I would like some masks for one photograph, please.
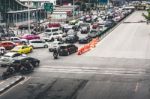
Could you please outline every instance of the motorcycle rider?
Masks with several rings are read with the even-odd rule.
[[[0,47],[0,54],[3,55],[5,54],[5,48],[4,47]]]
[[[57,59],[58,57],[59,52],[58,51],[59,49],[58,48],[54,48],[53,53],[54,59]]]

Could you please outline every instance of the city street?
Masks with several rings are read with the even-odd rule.
[[[126,19],[118,26],[97,44],[97,46],[86,53],[82,55],[73,54],[69,56],[61,57],[57,60],[53,59],[52,53],[49,52],[47,48],[39,49],[34,49],[32,53],[28,55],[40,59],[41,63],[39,67],[35,68],[34,72],[25,76],[25,79],[2,94],[0,94],[0,99],[149,99],[150,95],[150,35],[150,31],[149,33],[150,26],[145,23],[146,22],[141,23],[141,20],[145,20],[142,16],[143,11],[136,11]],[[0,68],[0,71],[3,71],[4,68]]]

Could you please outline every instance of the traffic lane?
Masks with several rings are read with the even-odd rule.
[[[84,88],[78,95],[76,99],[149,99],[149,82],[150,80],[146,81],[128,81],[128,79],[124,79],[123,81],[113,81],[109,79],[104,79],[100,81],[89,81]]]
[[[129,17],[131,18],[127,18],[127,19],[123,21],[126,22],[140,22],[142,19],[142,21],[146,21],[146,20],[142,15],[142,13],[147,14],[147,12],[145,11],[137,11],[133,13],[134,14]]]
[[[98,43],[96,48],[84,55],[86,56],[90,56],[107,57],[124,58],[133,58],[146,59],[150,59],[150,42],[149,34],[150,36],[149,29],[149,25],[148,25],[145,23],[132,23],[126,24],[122,23],[116,28],[99,43]],[[135,12],[124,21],[133,19],[133,21],[137,21],[143,19],[142,12]],[[98,54],[95,54],[96,53]]]
[[[106,57],[104,58],[105,57],[93,56],[88,56],[84,55],[87,53],[85,53],[82,55],[77,55],[77,53],[69,55],[70,56],[59,56],[59,57],[56,61],[53,57],[53,54],[49,52],[47,48],[42,48],[44,49],[34,49],[32,53],[28,54],[29,56],[34,57],[40,60],[41,62],[40,67],[45,66],[75,66],[80,67],[85,66],[89,67],[92,66],[96,66],[100,68],[101,67],[110,68],[114,67],[112,68],[129,68],[133,69],[138,68],[142,68],[148,70],[149,70],[149,64],[150,66],[149,59],[135,59],[119,58]],[[90,53],[93,52],[94,49],[92,49],[91,48]],[[98,55],[98,53],[95,54]]]
[[[14,88],[11,89],[0,96],[1,99],[33,99],[53,99],[57,97],[57,98],[62,99],[67,99],[69,96],[69,99],[72,99],[80,89],[80,88],[85,86],[88,81],[86,80],[74,79],[70,79],[54,78],[48,78],[44,77],[46,78],[31,78],[29,79],[25,82],[20,82],[20,84]]]

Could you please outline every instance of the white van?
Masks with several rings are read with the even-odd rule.
[[[62,31],[61,32],[60,28],[47,28],[45,31],[46,36],[47,35],[52,34],[58,32],[56,33],[61,33]]]
[[[48,44],[44,41],[43,40],[35,39],[36,40],[31,40],[29,41],[29,45],[33,47],[34,48],[48,48]]]

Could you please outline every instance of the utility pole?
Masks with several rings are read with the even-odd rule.
[[[74,17],[75,11],[75,9],[74,0],[73,1],[73,21],[74,19],[75,15]]]
[[[30,24],[30,7],[29,6],[30,4],[29,0],[28,1],[28,32],[31,33]]]

